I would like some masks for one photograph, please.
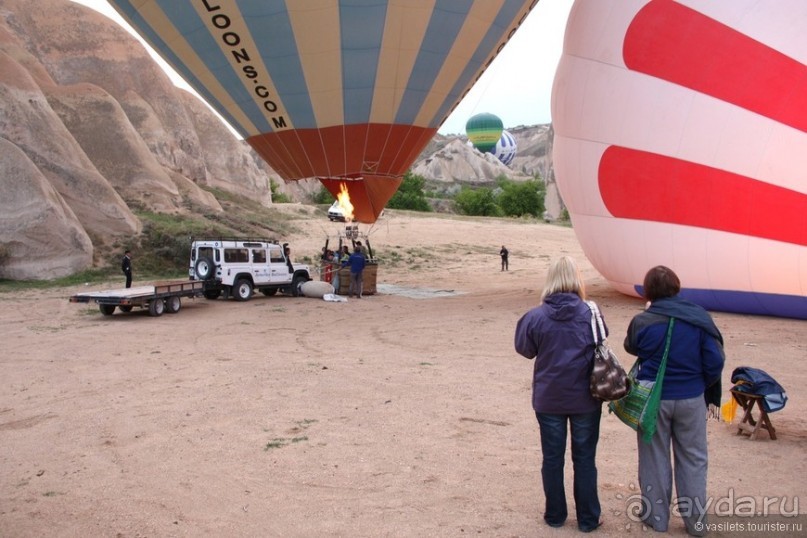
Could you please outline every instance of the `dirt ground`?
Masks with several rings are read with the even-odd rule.
[[[568,536],[578,533],[571,498],[571,461],[567,462],[567,492],[571,514],[564,529],[551,529],[544,524],[538,427],[530,405],[531,362],[515,354],[512,341],[516,319],[537,303],[547,267],[557,255],[574,255],[583,266],[590,297],[600,304],[622,363],[633,364],[620,345],[630,320],[644,302],[615,293],[585,259],[572,229],[542,223],[420,215],[390,211],[369,230],[371,245],[380,259],[378,286],[396,290],[338,304],[310,298],[258,295],[248,302],[185,300],[180,313],[153,318],[143,311],[104,317],[95,306],[68,303],[68,296],[88,289],[82,286],[1,294],[0,418],[0,535],[4,537],[65,536],[300,536],[400,537],[449,536]],[[709,495],[726,503],[777,498],[770,511],[806,511],[807,441],[805,390],[807,383],[807,325],[804,321],[713,313],[726,341],[727,362],[722,379],[727,394],[732,370],[741,364],[765,369],[786,387],[790,399],[785,409],[771,416],[778,439],[772,442],[764,431],[755,442],[736,434],[737,424],[709,422]],[[627,514],[637,494],[636,435],[607,412],[603,416],[598,454],[599,490],[605,521],[597,536],[645,535],[646,531]],[[296,256],[316,257],[329,233],[333,242],[341,226],[319,216],[299,221],[301,231],[288,239]],[[501,272],[498,251],[503,243],[511,252],[510,271]],[[685,535],[681,520],[673,517],[670,534]],[[418,290],[417,299],[399,290]]]

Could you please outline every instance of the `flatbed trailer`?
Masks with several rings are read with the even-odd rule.
[[[73,295],[68,299],[72,303],[98,303],[101,313],[107,316],[111,316],[117,307],[122,312],[131,312],[134,307],[148,309],[150,316],[161,316],[164,312],[177,313],[181,308],[181,297],[202,297],[206,283],[202,281],[184,281],[161,282],[150,285],[128,288],[92,292]]]

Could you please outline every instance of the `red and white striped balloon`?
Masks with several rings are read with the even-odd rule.
[[[554,164],[559,189],[570,214],[577,235],[589,260],[617,290],[638,296],[645,272],[654,265],[668,265],[681,277],[684,296],[710,309],[807,319],[807,31],[807,2],[796,0],[761,2],[754,0],[577,0],[570,14],[562,56],[553,86]]]

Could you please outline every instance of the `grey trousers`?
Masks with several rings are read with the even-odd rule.
[[[669,524],[673,473],[675,481],[677,508],[683,519],[688,532],[693,535],[703,535],[703,527],[694,525],[699,521],[705,524],[706,487],[708,460],[706,426],[706,404],[702,395],[695,398],[680,400],[662,400],[658,415],[657,429],[650,443],[645,443],[638,434],[639,478],[641,492],[644,498],[643,522],[656,531],[666,532]],[[670,451],[671,444],[673,449],[674,469],[671,464]]]

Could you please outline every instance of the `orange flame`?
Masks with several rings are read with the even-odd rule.
[[[346,221],[349,222],[353,220],[354,214],[353,212],[354,208],[351,202],[348,190],[345,183],[340,183],[340,191],[338,195],[337,194],[337,199],[339,206],[343,210]]]

